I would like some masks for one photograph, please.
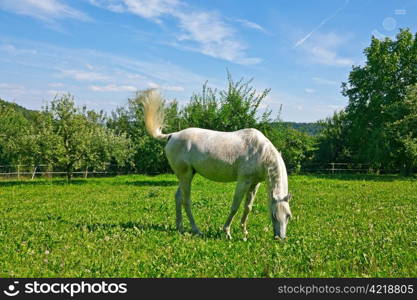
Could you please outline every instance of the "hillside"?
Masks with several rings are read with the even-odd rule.
[[[285,124],[297,130],[308,134],[312,136],[318,135],[322,129],[322,127],[320,124],[316,123],[306,123],[300,122],[302,123],[294,122],[282,122]]]
[[[319,134],[321,130],[321,126],[317,123],[313,123],[299,122],[301,123],[295,122],[282,122],[276,123],[278,122],[273,122],[272,125],[273,127],[277,126],[282,125],[292,128],[296,130],[307,134],[311,136],[315,136]]]
[[[15,103],[10,102],[0,99],[0,107],[9,107],[16,111],[21,113],[23,116],[29,120],[33,120],[38,111],[26,109],[26,108]]]

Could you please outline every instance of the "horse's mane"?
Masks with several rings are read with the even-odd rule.
[[[262,154],[262,159],[264,163],[266,174],[267,183],[271,194],[270,196],[275,199],[284,197],[287,192],[286,189],[288,189],[287,176],[286,168],[284,163],[280,152],[268,141],[264,147],[264,150]]]

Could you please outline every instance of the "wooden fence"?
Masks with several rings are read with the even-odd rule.
[[[310,163],[302,166],[299,172],[315,173],[319,172],[335,174],[336,173],[344,173],[348,172],[355,173],[373,173],[374,171],[371,166],[372,165],[366,164],[342,163],[337,163],[331,162],[333,163]],[[292,171],[296,169],[290,165],[288,170]]]
[[[48,178],[57,177],[62,177],[66,176],[66,171],[61,167],[42,165],[32,166],[34,165],[0,165],[0,178],[33,179],[37,177],[44,177]],[[309,163],[301,167],[297,172],[304,173],[325,173],[329,174],[350,173],[376,173],[369,164],[337,163],[326,163],[322,164],[318,163]],[[81,169],[76,169],[73,173],[74,177],[81,177],[85,178],[89,177],[110,176],[130,174],[135,173],[134,171],[118,167],[117,165],[106,164],[103,168],[96,170],[87,168]],[[297,170],[293,165],[288,165],[288,172],[293,173]],[[389,172],[393,173],[398,170],[392,170]]]
[[[0,165],[0,178],[12,178],[23,179],[21,178],[29,179],[27,178],[33,179],[36,177],[45,177],[49,178],[56,177],[64,177],[67,173],[62,167],[58,167],[49,165],[35,165],[37,166],[29,165]],[[82,169],[75,169],[72,174],[76,177],[82,177],[86,178],[90,176],[96,177],[97,176],[112,176],[116,175],[129,174],[130,172],[121,168],[116,165],[107,164],[103,167],[98,170],[86,168]]]

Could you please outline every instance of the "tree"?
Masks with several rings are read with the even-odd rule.
[[[312,160],[313,154],[316,146],[316,138],[292,128],[287,124],[278,121],[268,132],[268,137],[274,145],[282,154],[284,160],[288,168],[292,169],[296,173],[300,172],[303,165]]]
[[[30,156],[30,164],[36,166],[44,164],[51,170],[53,165],[58,163],[58,158],[62,156],[63,148],[60,142],[60,137],[54,129],[54,121],[52,115],[46,111],[42,111],[35,116],[33,120],[33,130],[31,134],[26,137],[25,147],[21,150],[26,150],[28,158]]]
[[[131,141],[127,138],[125,134],[119,134],[108,128],[102,127],[105,123],[105,119],[102,113],[97,113],[93,111],[88,111],[85,107],[81,109],[76,107],[73,96],[67,94],[60,98],[56,98],[50,103],[50,108],[46,107],[45,114],[50,114],[53,120],[53,136],[57,138],[57,145],[54,152],[55,156],[54,160],[64,167],[66,171],[68,180],[72,179],[74,169],[81,168],[94,168],[103,169],[106,164],[113,160],[122,165],[130,161],[132,150]]]
[[[410,175],[417,166],[417,85],[408,87],[404,101],[395,103],[389,106],[388,112],[391,116],[392,121],[387,124],[387,129],[390,140],[394,145],[390,146],[396,151],[393,154],[396,158],[399,164],[400,170],[403,175]]]
[[[193,94],[190,101],[184,108],[182,112],[186,127],[197,127],[222,131],[232,131],[247,128],[252,128],[265,129],[270,121],[270,116],[271,112],[267,110],[259,117],[259,107],[261,103],[269,93],[271,89],[266,89],[259,93],[251,86],[252,79],[248,80],[242,78],[238,81],[234,81],[228,72],[228,79],[227,89],[220,91],[208,87],[206,82],[204,85],[201,94]]]
[[[32,130],[31,124],[24,116],[21,111],[17,110],[14,106],[7,105],[1,102],[0,107],[0,162],[3,164],[18,164],[23,163],[28,160],[27,151],[22,151],[26,143],[26,137]]]
[[[350,73],[348,82],[342,84],[342,93],[349,98],[349,103],[346,109],[346,117],[349,122],[349,133],[347,137],[350,147],[355,154],[355,159],[359,162],[370,162],[376,169],[401,167],[404,163],[404,158],[400,158],[399,153],[403,153],[398,147],[405,144],[399,143],[397,138],[388,130],[389,124],[396,124],[400,115],[392,112],[394,107],[403,107],[408,87],[417,83],[417,38],[408,30],[400,30],[395,41],[388,38],[381,40],[373,37],[370,46],[364,50],[367,59],[364,66],[355,66]]]
[[[316,162],[324,163],[337,162],[347,162],[352,160],[352,154],[346,138],[348,135],[349,123],[346,117],[346,112],[344,110],[333,113],[333,116],[319,122],[321,130],[317,138],[317,148],[314,158]]]

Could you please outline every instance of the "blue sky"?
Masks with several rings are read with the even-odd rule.
[[[77,104],[108,111],[125,104],[137,89],[158,87],[168,100],[176,98],[182,105],[188,101],[193,92],[199,92],[204,82],[215,88],[224,88],[226,81],[226,69],[236,78],[254,78],[253,85],[260,91],[265,88],[271,88],[271,93],[263,104],[276,114],[282,104],[282,119],[289,121],[308,122],[322,119],[345,106],[348,102],[340,93],[341,82],[346,81],[352,65],[364,64],[363,48],[368,47],[372,34],[379,38],[394,37],[400,28],[409,27],[414,33],[417,29],[417,1],[409,0],[388,1],[364,0],[301,1],[275,0],[213,0],[207,1],[163,0],[0,0],[0,98],[34,109],[39,109],[57,95],[70,91],[76,98]]]

